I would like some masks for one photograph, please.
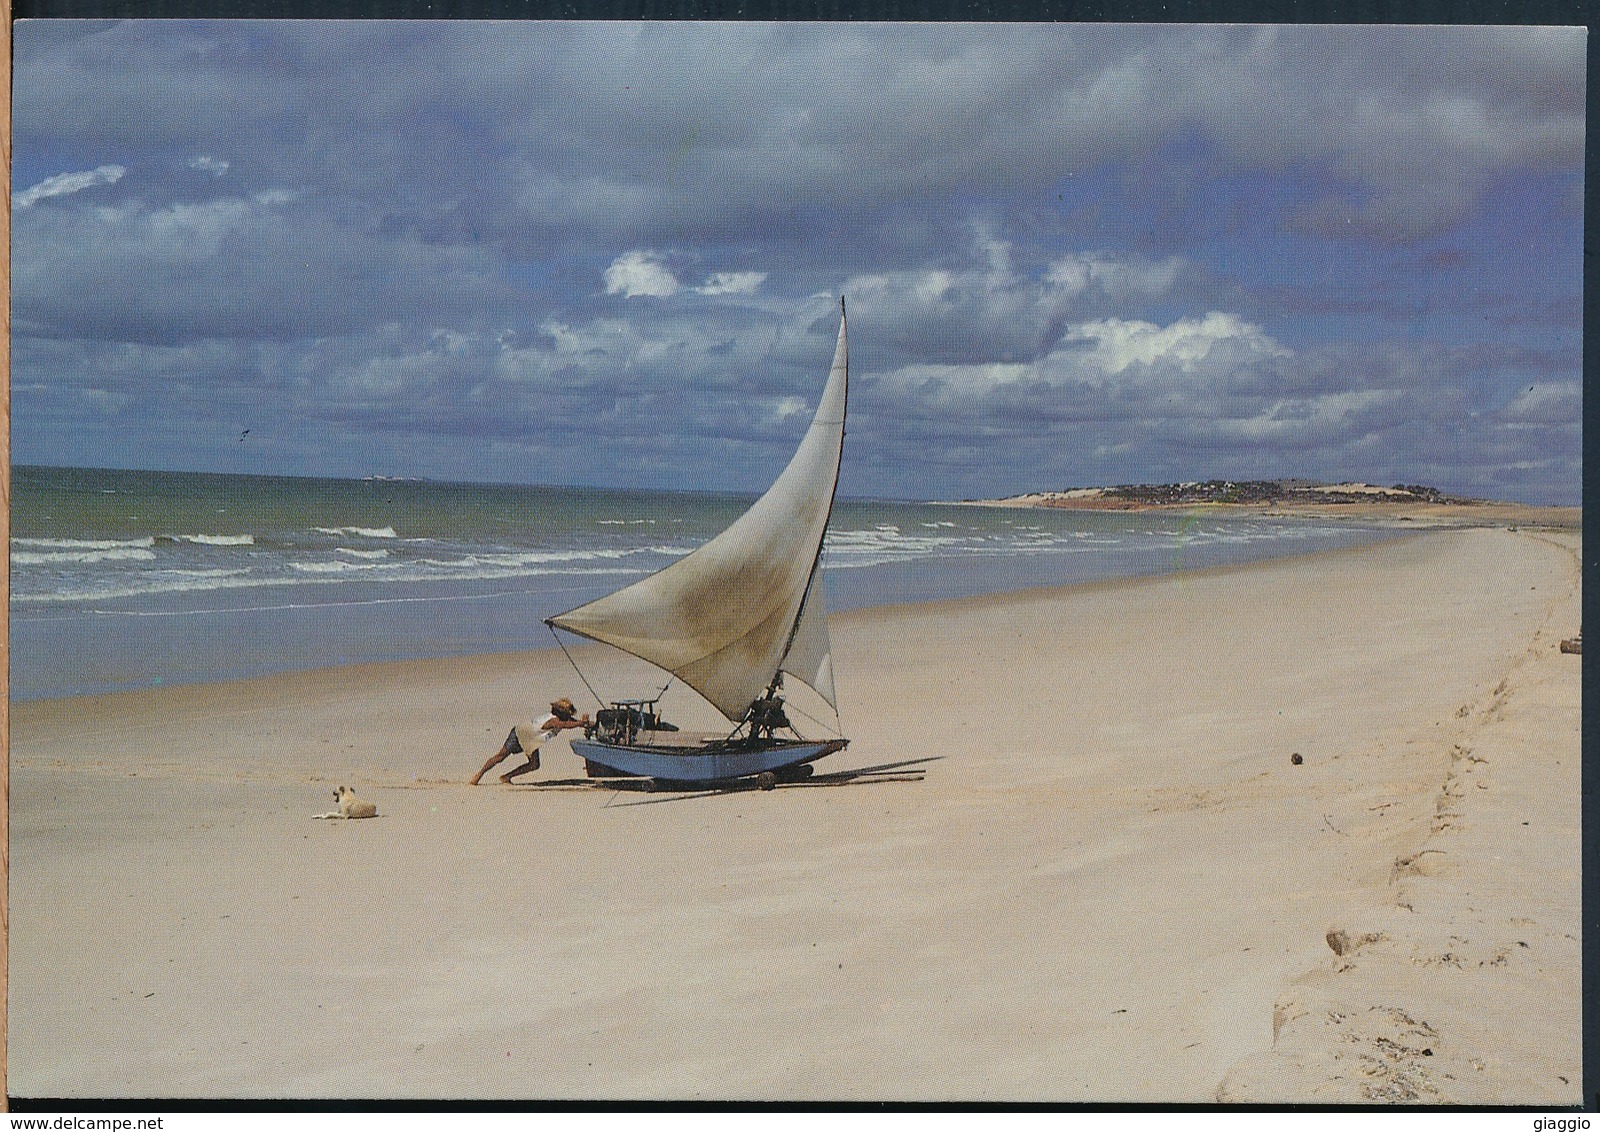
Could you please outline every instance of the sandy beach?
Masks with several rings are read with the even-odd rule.
[[[1431,530],[1371,547],[1183,575],[848,613],[831,618],[841,713],[852,746],[821,771],[926,759],[923,779],[687,796],[465,782],[513,724],[563,693],[594,709],[559,651],[350,667],[238,682],[13,706],[9,1091],[19,1097],[599,1098],[1004,1101],[1574,1103],[1580,1102],[1580,658],[1557,650],[1581,629],[1580,532],[1525,527]],[[574,651],[596,688],[624,694],[634,662],[591,647]],[[341,782],[379,805],[375,821],[316,821]],[[534,782],[575,778],[582,766],[558,739]],[[709,722],[685,699],[680,723]]]

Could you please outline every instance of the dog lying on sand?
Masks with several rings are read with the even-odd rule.
[[[372,818],[377,816],[376,804],[358,799],[349,787],[341,785],[333,793],[339,808],[334,811],[313,816],[319,819],[345,819]]]

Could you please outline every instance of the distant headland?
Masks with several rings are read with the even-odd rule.
[[[1416,522],[1516,524],[1565,527],[1581,527],[1581,507],[1529,505],[1456,496],[1426,485],[1400,484],[1381,486],[1360,482],[1324,483],[1302,479],[1218,480],[1073,488],[1068,490],[1035,492],[997,499],[961,501],[969,505],[1049,508],[1104,511],[1144,511],[1171,508],[1233,510],[1248,514],[1293,515]]]

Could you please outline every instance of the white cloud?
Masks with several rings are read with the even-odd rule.
[[[946,270],[916,269],[852,277],[846,282],[845,291],[861,308],[884,306],[910,301],[923,305],[933,302],[948,292],[952,284],[952,275]]]
[[[193,157],[188,163],[188,167],[195,170],[209,173],[216,177],[222,177],[229,169],[231,164],[227,160],[205,155]]]
[[[921,277],[914,287],[912,292],[916,299],[925,304],[932,304],[944,299],[948,296],[953,286],[954,281],[951,273],[943,270],[932,270],[921,273]]]
[[[1519,391],[1499,413],[1500,419],[1511,424],[1572,424],[1582,420],[1582,394],[1580,382],[1536,382]]]
[[[1172,256],[1160,261],[1152,261],[1118,256],[1105,251],[1088,251],[1067,256],[1052,262],[1045,276],[1046,282],[1072,298],[1095,286],[1113,298],[1133,295],[1154,296],[1164,294],[1172,288],[1184,264],[1182,257]]]
[[[845,281],[844,290],[854,307],[863,314],[870,313],[887,321],[897,321],[934,311],[967,293],[980,296],[985,290],[982,273],[971,271],[953,273],[947,270],[926,268],[902,270],[856,276]]]
[[[554,340],[556,353],[576,356],[581,355],[596,347],[595,343],[583,332],[558,321],[550,321],[540,325],[540,331]]]
[[[772,420],[780,422],[797,415],[804,415],[809,407],[809,403],[803,398],[796,396],[785,396],[774,402],[771,411]]]
[[[654,297],[669,297],[680,291],[680,284],[673,274],[654,253],[643,251],[632,251],[619,256],[606,271],[604,275],[606,294],[621,294],[629,298],[645,296]]]
[[[1396,390],[1354,390],[1307,398],[1281,400],[1247,418],[1186,421],[1183,429],[1192,436],[1206,440],[1274,447],[1293,446],[1307,448],[1348,443],[1404,420],[1405,394]]]
[[[19,193],[13,194],[13,209],[26,209],[42,199],[71,194],[96,186],[114,184],[126,174],[126,168],[115,164],[107,164],[90,171],[60,174],[46,179]]]
[[[877,377],[880,394],[915,399],[933,404],[945,404],[951,400],[976,398],[992,390],[1040,376],[1038,366],[1030,363],[994,363],[956,364],[914,363]]]
[[[1117,375],[1133,365],[1169,364],[1186,373],[1192,373],[1216,351],[1225,350],[1232,356],[1251,359],[1288,356],[1292,353],[1263,332],[1261,328],[1228,313],[1211,312],[1200,318],[1183,318],[1165,327],[1141,320],[1105,319],[1081,324],[1073,329],[1064,345],[1093,343],[1091,350],[1073,350],[1071,356],[1089,361],[1104,373]]]
[[[1036,357],[1059,339],[1064,329],[1095,314],[1135,309],[1153,299],[1171,296],[1190,262],[1177,254],[1159,260],[1106,250],[1091,250],[1062,255],[1045,265],[1027,263],[1016,245],[979,227],[969,249],[969,262],[957,266],[912,268],[853,276],[844,287],[854,310],[876,325],[892,327],[902,341],[941,344],[946,356],[924,355],[921,360],[931,362],[1021,361]],[[984,343],[991,357],[984,360],[974,355],[976,343]]]
[[[765,272],[720,272],[712,275],[696,290],[704,295],[751,294],[755,292],[768,276]]]

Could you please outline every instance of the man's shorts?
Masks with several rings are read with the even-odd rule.
[[[513,727],[505,742],[511,754],[525,754],[536,750],[549,736],[531,723],[522,723]]]

